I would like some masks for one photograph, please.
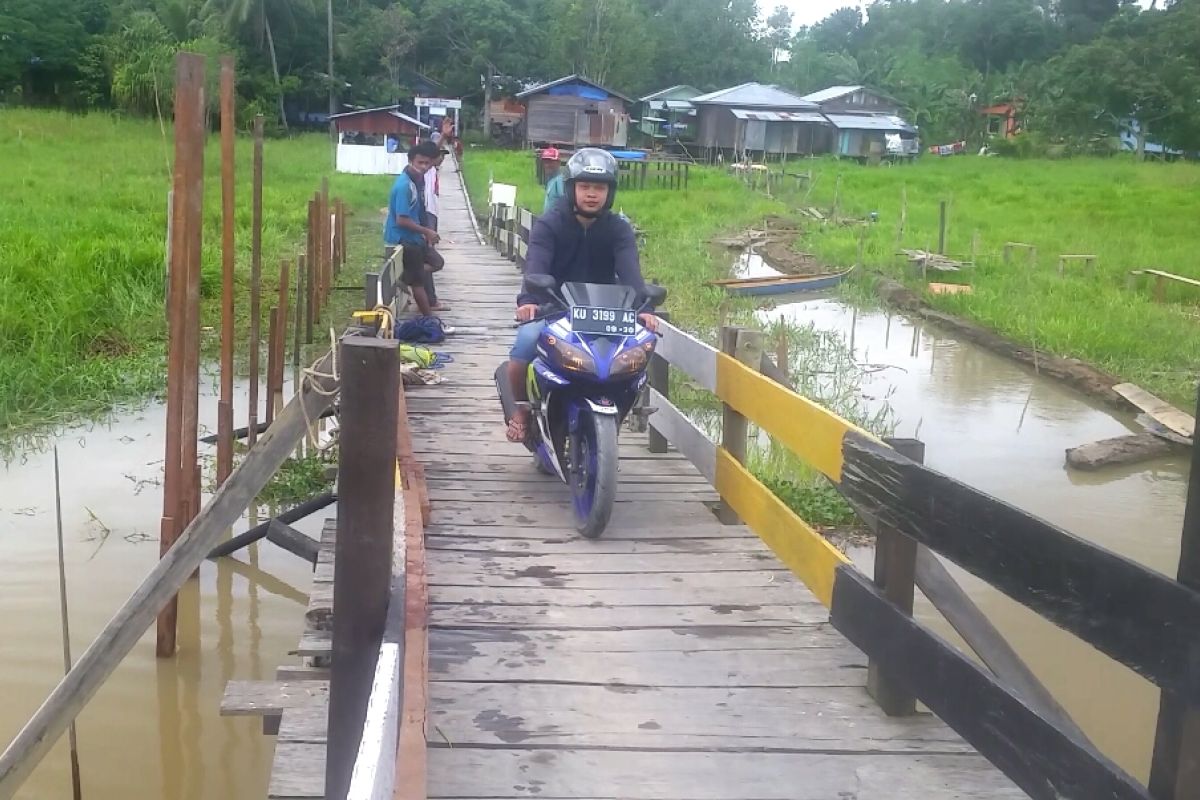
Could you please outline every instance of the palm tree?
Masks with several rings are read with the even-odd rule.
[[[265,42],[276,86],[281,124],[286,131],[287,127],[283,93],[271,22],[272,14],[288,25],[294,26],[293,2],[288,0],[206,0],[205,11],[221,13],[231,31],[251,34],[261,49]],[[307,5],[311,7],[311,0],[295,0]]]

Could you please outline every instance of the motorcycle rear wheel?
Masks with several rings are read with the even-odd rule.
[[[578,430],[572,435],[571,471],[568,477],[572,496],[577,530],[586,538],[598,538],[608,525],[616,495],[618,458],[617,439],[617,422],[615,416],[590,413],[581,413]]]

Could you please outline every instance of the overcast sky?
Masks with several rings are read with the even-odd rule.
[[[795,26],[810,25],[823,19],[833,12],[844,7],[864,7],[870,4],[861,0],[758,0],[760,12],[764,18],[779,5],[784,5],[793,11]],[[1149,6],[1149,0],[1138,0],[1144,6]]]

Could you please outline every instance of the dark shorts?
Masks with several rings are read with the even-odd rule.
[[[433,272],[440,271],[444,266],[444,258],[433,248],[417,245],[403,245],[400,260],[400,279],[403,284],[410,286],[423,285],[425,271]],[[397,246],[386,246],[385,251],[385,258],[390,258]]]

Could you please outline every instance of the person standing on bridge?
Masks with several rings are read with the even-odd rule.
[[[444,147],[438,150],[438,154],[424,176],[425,225],[435,231],[439,231],[438,218],[440,211],[440,169],[448,152]],[[439,302],[434,281],[434,272],[440,270],[444,264],[444,260],[431,247],[430,250],[437,258],[427,260],[428,269],[424,272],[424,287],[432,310],[436,312],[449,311],[449,307]]]
[[[397,247],[402,247],[401,281],[409,287],[420,314],[426,317],[433,316],[434,310],[425,288],[426,274],[441,268],[444,262],[433,247],[441,240],[436,230],[427,226],[424,185],[424,176],[438,155],[438,148],[429,142],[422,142],[408,151],[408,164],[394,182],[389,198],[388,213],[384,228],[385,258],[392,258]]]
[[[536,221],[530,234],[524,273],[552,275],[560,286],[567,282],[627,285],[640,292],[645,290],[635,235],[629,223],[611,211],[617,190],[618,168],[615,158],[609,152],[596,148],[584,148],[577,151],[567,162],[563,200]],[[526,382],[527,368],[536,355],[537,342],[546,322],[536,322],[520,326],[508,362],[508,378],[518,407],[508,424],[507,437],[510,442],[523,442],[527,434],[530,415]],[[538,311],[537,298],[523,286],[517,299],[516,320],[523,322],[534,320]],[[658,331],[657,317],[644,312],[638,318],[649,331]]]

